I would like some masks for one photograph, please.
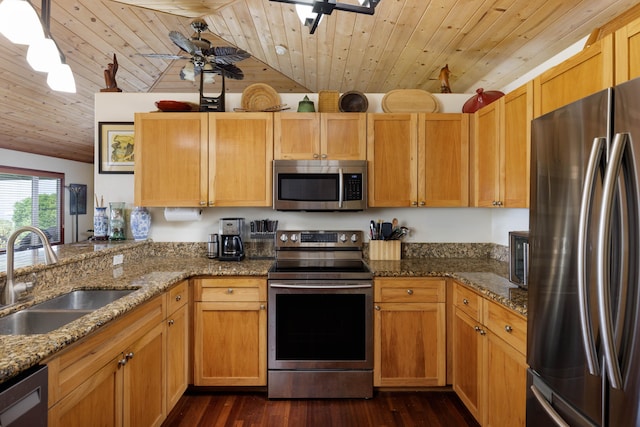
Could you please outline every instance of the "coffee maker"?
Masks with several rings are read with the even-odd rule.
[[[226,261],[241,261],[245,255],[241,236],[244,224],[244,218],[220,218],[220,232],[221,238],[220,243],[219,260]]]

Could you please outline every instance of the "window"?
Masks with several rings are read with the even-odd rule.
[[[52,244],[59,244],[64,242],[63,235],[64,200],[63,196],[64,180],[64,174],[42,171],[0,166],[0,253],[6,253],[7,241],[12,232],[22,226],[29,225],[40,228],[49,239]],[[26,232],[19,236],[15,244],[15,250],[23,250],[41,247],[42,243],[37,235]]]

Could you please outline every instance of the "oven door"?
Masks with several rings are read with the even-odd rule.
[[[371,281],[337,281],[329,283],[310,281],[283,281],[269,281],[268,300],[268,366],[269,370],[373,370],[373,287]]]

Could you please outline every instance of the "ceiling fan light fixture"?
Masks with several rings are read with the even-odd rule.
[[[62,64],[60,53],[56,44],[51,38],[44,38],[37,41],[30,45],[28,49],[26,58],[28,63],[35,71],[44,72],[49,72]]]
[[[215,81],[214,69],[211,63],[206,63],[203,68],[202,73],[203,71],[203,79],[204,83],[208,84],[212,84],[216,82]]]
[[[195,81],[195,67],[193,63],[194,62],[188,61],[186,65],[181,69],[180,74],[180,78],[183,80],[191,81]]]
[[[35,9],[28,1],[22,0],[3,0],[0,4],[0,32],[8,39],[15,44],[29,45],[45,37],[42,23]]]
[[[47,78],[47,83],[51,89],[61,92],[76,93],[76,86],[74,77],[70,66],[65,63],[61,63],[60,65],[49,71]]]

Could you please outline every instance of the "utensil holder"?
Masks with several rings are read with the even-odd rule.
[[[401,240],[371,240],[369,243],[369,260],[401,260]]]

